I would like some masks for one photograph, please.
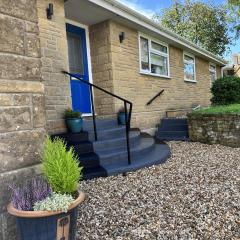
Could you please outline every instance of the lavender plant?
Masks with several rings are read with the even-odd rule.
[[[21,187],[9,186],[12,191],[12,201],[13,207],[19,210],[28,211],[32,211],[35,203],[43,200],[52,195],[52,191],[50,185],[42,178],[36,178],[29,180]]]

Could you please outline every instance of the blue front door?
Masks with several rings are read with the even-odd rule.
[[[84,80],[89,82],[88,61],[87,51],[86,38],[86,34],[85,29],[71,25],[72,24],[66,24],[67,36],[68,46],[69,68],[70,73],[76,74]],[[91,113],[90,90],[88,85],[83,83],[77,79],[71,78],[70,82],[71,86],[72,107],[74,111],[79,111],[82,113],[87,114]]]

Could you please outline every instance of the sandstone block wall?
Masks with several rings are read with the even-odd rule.
[[[184,81],[183,50],[169,45],[170,79],[140,74],[139,63],[139,51],[138,34],[137,30],[121,25],[113,21],[110,21],[110,37],[113,66],[113,77],[115,93],[127,98],[132,101],[134,105],[133,122],[133,126],[139,127],[142,129],[154,128],[159,121],[165,115],[166,109],[191,108],[193,104],[200,104],[203,106],[209,106],[211,97],[210,88],[209,62],[203,59],[196,57],[196,75],[197,83],[193,83]],[[150,105],[146,107],[146,104],[152,97],[158,93],[162,88],[166,91]],[[125,32],[125,39],[123,43],[119,42],[119,32]],[[218,69],[218,75],[220,75],[219,68]]]
[[[42,71],[42,76],[45,89],[46,100],[45,109],[46,107],[47,130],[50,133],[60,132],[65,130],[65,125],[63,119],[63,113],[66,108],[71,107],[70,78],[60,72],[63,70],[68,70],[68,53],[66,33],[66,23],[64,9],[64,0],[54,0],[50,2],[54,4],[54,14],[52,20],[48,20],[46,17],[46,8],[48,7],[49,1],[45,0],[38,0],[37,3],[40,40]]]
[[[134,108],[132,123],[132,127],[139,127],[142,129],[154,128],[159,121],[165,114],[166,110],[173,109],[191,108],[193,105],[200,104],[203,106],[209,106],[211,97],[210,88],[209,61],[196,57],[196,66],[197,83],[193,83],[184,81],[183,50],[169,45],[170,79],[140,74],[139,63],[139,54],[138,31],[125,26],[111,20],[90,27],[91,31],[90,37],[91,41],[91,51],[93,74],[93,81],[103,87],[107,88],[116,94],[126,98],[133,102]],[[109,113],[114,114],[123,104],[119,101],[114,99],[110,101],[103,95],[95,95],[96,102],[98,105],[98,114]],[[165,89],[164,94],[159,97],[150,105],[146,107],[146,103],[162,89]],[[119,41],[119,34],[125,31],[125,39],[122,44]],[[217,67],[217,75],[220,77],[221,72],[219,67]],[[111,109],[108,108],[113,105]]]
[[[190,140],[209,144],[221,144],[226,146],[235,147],[240,147],[240,115],[234,114],[188,114],[189,132]]]
[[[111,46],[110,41],[110,25],[109,21],[90,26],[89,31],[90,47],[91,53],[92,73],[94,85],[95,84],[111,92],[114,92],[113,79],[113,63]],[[98,115],[108,117],[112,116],[115,112],[114,101],[113,97],[99,90],[94,89],[94,97],[96,112]]]
[[[0,3],[0,187],[0,240],[17,240],[15,219],[6,213],[6,206],[10,198],[9,184],[18,184],[22,181],[32,177],[39,173],[40,168],[39,163],[40,161],[39,154],[45,133],[45,110],[44,87],[41,76],[41,67],[39,34],[36,0],[2,0]]]

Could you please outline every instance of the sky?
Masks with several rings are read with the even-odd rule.
[[[154,13],[159,12],[165,8],[167,8],[171,6],[173,2],[173,0],[117,0],[120,2],[133,9],[150,18],[152,17]],[[230,52],[225,54],[224,58],[227,60],[231,60],[231,57],[233,53],[240,53],[240,40],[239,40],[235,42],[230,47]],[[223,4],[227,1],[225,0],[201,0],[204,2],[209,3],[209,2],[216,5]]]

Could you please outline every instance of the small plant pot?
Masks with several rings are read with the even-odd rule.
[[[125,112],[119,112],[118,115],[118,124],[121,125],[125,125],[126,124],[125,119],[126,119],[125,116]]]
[[[64,213],[60,211],[22,211],[14,208],[11,202],[7,208],[8,211],[11,215],[16,216],[17,222],[18,227],[21,239],[24,240],[55,240],[53,239],[60,240],[62,239],[67,240],[76,240],[76,231],[78,211],[78,205],[84,201],[85,197],[84,193],[80,192],[76,200],[70,206],[67,213]]]
[[[83,119],[81,118],[71,118],[64,120],[66,121],[66,125],[68,129],[71,133],[78,133],[82,131],[83,123]]]

